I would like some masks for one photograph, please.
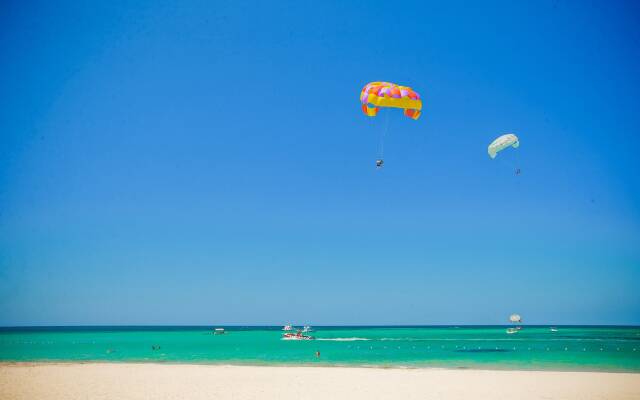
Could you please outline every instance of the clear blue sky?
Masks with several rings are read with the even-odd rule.
[[[520,312],[528,323],[640,324],[640,7],[632,2],[468,2],[327,2],[153,1],[113,2],[40,1],[4,2],[0,15],[0,325],[81,324],[395,324],[504,324],[510,312]],[[358,97],[363,85],[379,79],[412,86],[424,97],[424,114],[418,121],[391,114],[383,171],[373,167],[383,118],[369,119],[361,113]],[[506,131],[520,135],[521,148],[493,161],[486,154],[487,143]],[[515,177],[511,162],[517,162],[523,173]]]

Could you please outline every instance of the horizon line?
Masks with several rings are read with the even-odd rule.
[[[513,326],[544,327],[621,327],[640,328],[640,325],[634,324],[531,324],[521,323],[517,324],[509,323],[503,324],[364,324],[360,325],[352,324],[319,324],[315,325],[305,324],[290,324],[293,325],[309,325],[315,327],[336,327],[340,328],[359,327],[384,327],[395,328],[418,327],[506,327]],[[117,324],[113,325],[107,324],[97,324],[93,325],[0,325],[0,329],[51,328],[199,328],[222,327],[253,328],[276,328],[286,326],[281,324],[259,324],[255,325],[247,324],[190,324],[184,325],[170,324],[166,325],[148,324],[133,325]]]

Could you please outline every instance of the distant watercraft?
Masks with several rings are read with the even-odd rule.
[[[284,333],[282,337],[282,340],[313,340],[316,338],[315,337],[303,334],[299,329],[296,333]]]
[[[304,326],[304,327],[302,331],[304,333],[308,332],[312,332],[314,330],[309,326]]]
[[[215,328],[213,333],[214,335],[218,335],[225,334],[226,332],[224,328]]]
[[[518,329],[514,328],[508,328],[507,330],[506,328],[506,333],[509,334],[513,334],[518,332]]]
[[[288,324],[289,325],[285,325],[282,330],[285,331],[292,331],[293,329],[292,325]]]
[[[558,329],[555,327],[550,327],[550,331],[553,332],[558,332]]]

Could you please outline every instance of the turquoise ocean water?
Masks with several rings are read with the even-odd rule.
[[[235,327],[226,327],[227,333],[223,335],[212,335],[212,327],[112,327],[0,328],[0,361],[82,361],[202,363],[267,365],[334,365],[400,367],[426,367],[508,369],[628,371],[640,372],[640,327],[593,327],[559,326],[557,332],[551,332],[549,327],[526,326],[516,334],[506,334],[504,326],[452,327],[316,327],[311,334],[317,338],[312,341],[283,341],[281,327]]]

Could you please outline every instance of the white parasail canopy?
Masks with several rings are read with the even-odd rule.
[[[489,156],[493,159],[497,156],[497,153],[509,147],[518,148],[519,146],[519,139],[516,135],[512,134],[504,134],[493,141],[488,147],[488,152]]]
[[[522,322],[521,317],[519,314],[512,314],[509,318],[510,322],[517,323],[518,323]]]

